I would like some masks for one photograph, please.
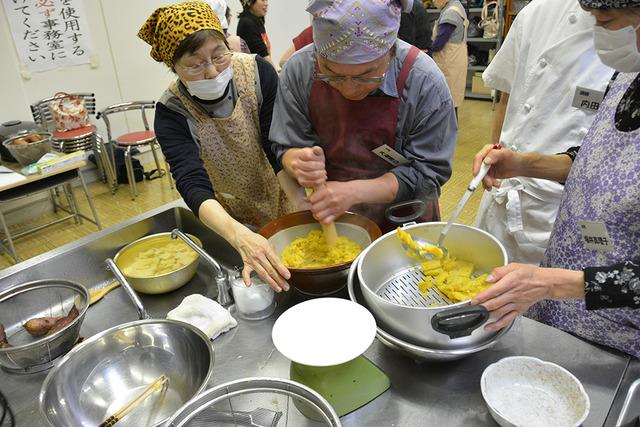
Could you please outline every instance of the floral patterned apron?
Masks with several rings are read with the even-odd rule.
[[[625,74],[621,73],[613,83],[606,98],[601,106],[574,162],[567,180],[559,211],[542,265],[546,267],[554,267],[578,270],[588,267],[606,266],[640,258],[640,129],[629,132],[618,131],[615,126],[616,109],[623,96],[636,77],[638,73]],[[556,301],[546,300],[531,307],[527,315],[532,318],[600,344],[615,348],[640,358],[640,310],[625,308],[586,310],[584,301]],[[609,239],[613,245],[613,251],[588,250],[580,228],[582,221],[600,222],[605,224]]]

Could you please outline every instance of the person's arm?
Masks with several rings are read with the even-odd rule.
[[[490,190],[494,187],[500,187],[501,179],[521,176],[544,179],[560,182],[565,182],[567,178],[573,162],[572,157],[564,154],[547,155],[538,153],[519,153],[506,149],[496,149],[493,144],[487,144],[475,156],[473,161],[472,172],[474,176],[478,173],[480,166],[483,162],[492,166],[483,180],[484,189]]]
[[[456,28],[455,24],[447,23],[441,23],[438,25],[438,29],[436,37],[432,41],[430,52],[437,52],[442,50],[451,37]]]
[[[215,193],[208,175],[201,160],[199,148],[194,140],[185,117],[179,113],[171,110],[163,104],[157,102],[154,123],[154,130],[163,154],[170,167],[171,173],[176,183],[176,188],[189,208],[197,215],[201,204],[205,201],[215,199]]]
[[[503,125],[509,98],[509,93],[505,92],[500,92],[500,100],[495,110],[494,115],[492,138],[493,144],[499,144]]]
[[[506,266],[494,269],[487,278],[486,281],[493,284],[471,300],[471,304],[481,304],[490,312],[492,319],[498,319],[484,327],[487,329],[498,330],[507,326],[519,315],[525,312],[532,305],[544,299],[583,299],[585,294],[583,272],[556,268],[543,268],[528,264],[512,263]]]
[[[417,198],[438,198],[441,186],[445,184],[451,176],[453,155],[458,133],[457,122],[452,100],[444,76],[437,70],[437,66],[425,56],[420,54],[406,84],[401,100],[401,109],[402,123],[399,122],[399,135],[393,148],[409,160],[408,164],[397,166],[391,170],[398,180],[398,190],[395,201],[402,201]]]
[[[217,200],[207,200],[201,204],[198,213],[198,217],[205,225],[231,244],[239,253],[243,261],[243,269],[242,274],[245,284],[251,285],[250,275],[253,270],[277,292],[290,289],[286,280],[290,278],[290,273],[278,257],[272,245],[262,236],[252,231],[229,215]]]
[[[262,95],[262,101],[259,112],[259,122],[260,126],[262,147],[268,159],[276,174],[282,169],[271,148],[272,144],[269,137],[273,113],[273,109],[277,93],[278,85],[278,75],[272,65],[267,63],[265,59],[256,55],[256,59],[257,67],[260,79],[260,87]]]
[[[513,263],[493,270],[486,280],[494,284],[471,300],[471,304],[483,304],[496,321],[486,326],[489,329],[499,330],[512,322],[518,315],[523,313],[532,305],[544,299],[562,300],[571,299],[584,299],[587,310],[624,307],[640,308],[640,266],[637,262],[628,261],[606,267],[587,267],[582,271],[554,268],[543,268],[528,264]]]
[[[640,260],[628,261],[611,266],[603,267],[588,267],[584,269],[585,300],[586,310],[592,310],[606,308],[627,307],[640,308]]]

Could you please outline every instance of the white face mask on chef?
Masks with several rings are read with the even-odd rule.
[[[634,27],[630,26],[617,30],[609,30],[600,26],[595,26],[593,30],[594,34],[594,44],[598,55],[602,63],[621,72],[640,72],[640,53],[637,46],[637,38],[636,31],[640,25]]]
[[[214,100],[222,97],[229,83],[233,77],[233,67],[229,66],[222,72],[212,79],[189,81],[185,82],[188,90],[191,95],[203,100]]]

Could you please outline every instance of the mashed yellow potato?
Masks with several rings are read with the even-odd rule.
[[[434,259],[421,263],[421,267],[426,279],[418,284],[420,291],[427,297],[428,290],[434,286],[447,297],[454,302],[464,301],[473,298],[492,284],[485,281],[487,274],[474,277],[475,266],[470,262],[459,260],[449,255],[444,257],[443,251],[434,246],[422,246],[415,242],[408,233],[398,227],[396,231],[401,242],[420,253],[420,255],[431,254]],[[407,254],[421,261],[424,258],[417,258],[413,252],[408,250]]]
[[[133,262],[122,269],[124,274],[131,277],[152,277],[172,272],[184,267],[192,262],[198,257],[197,253],[182,241],[176,240],[157,247],[153,247],[136,254]]]
[[[346,237],[342,236],[338,236],[336,244],[330,247],[326,242],[326,240],[322,232],[318,230],[312,230],[306,237],[298,238],[283,250],[281,257],[282,261],[287,267],[296,268],[316,268],[329,266],[351,261],[363,250],[359,245]]]
[[[449,256],[441,259],[436,259],[422,263],[421,268],[426,277],[424,281],[420,282],[418,286],[422,293],[426,295],[429,289],[435,286],[446,296],[454,302],[464,301],[473,298],[492,284],[485,281],[488,274],[483,274],[473,278],[474,266],[472,263],[455,259],[454,257]]]

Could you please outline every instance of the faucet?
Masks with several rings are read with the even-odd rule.
[[[186,235],[180,230],[177,228],[171,231],[171,238],[174,239],[179,238],[182,240],[202,257],[207,262],[212,266],[216,273],[214,277],[218,292],[217,302],[225,308],[233,304],[233,300],[230,295],[229,289],[230,290],[228,273],[220,265],[217,261],[195,243]]]

